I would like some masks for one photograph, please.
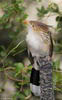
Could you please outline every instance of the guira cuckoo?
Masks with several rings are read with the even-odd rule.
[[[49,29],[50,26],[46,25],[43,23],[36,21],[29,20],[25,20],[24,23],[25,24],[28,26],[28,34],[26,36],[26,41],[28,49],[28,53],[32,66],[33,66],[31,75],[30,80],[30,85],[31,91],[35,94],[33,95],[40,96],[41,93],[41,100],[54,100],[53,92],[52,87],[53,89],[52,84],[52,66],[51,62],[53,47],[52,39],[50,30]]]

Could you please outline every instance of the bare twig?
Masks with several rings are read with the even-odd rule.
[[[25,100],[29,99],[29,97],[30,99],[32,95],[31,94],[29,95],[26,97],[25,96]]]
[[[6,73],[4,74],[10,79],[14,81],[20,82],[24,82],[24,80],[21,80],[13,78]]]

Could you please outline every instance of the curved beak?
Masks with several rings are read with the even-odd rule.
[[[25,23],[23,24],[29,24],[29,21],[27,20],[22,21]]]

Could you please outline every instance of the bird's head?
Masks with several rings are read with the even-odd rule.
[[[42,31],[47,33],[48,31],[48,26],[40,22],[36,21],[29,20],[31,21],[27,20],[24,20],[24,24],[28,25],[28,27],[29,27],[36,32],[41,32]]]
[[[28,20],[24,20],[24,25],[25,23],[28,27],[28,33],[35,33],[35,37],[37,34],[38,38],[39,36],[41,40],[43,40],[44,43],[50,44],[51,38],[51,32],[49,30],[49,26],[41,22],[37,21]]]

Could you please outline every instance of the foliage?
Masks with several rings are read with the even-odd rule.
[[[17,23],[18,25],[19,26],[15,28],[17,29],[10,32],[9,30],[8,35],[8,37],[12,39],[12,41],[10,45],[9,45],[7,49],[6,48],[4,45],[0,45],[0,56],[2,60],[1,59],[0,65],[2,62],[3,66],[4,67],[0,67],[0,72],[3,71],[5,72],[5,75],[5,76],[14,81],[15,81],[16,85],[16,87],[18,90],[14,96],[13,97],[14,100],[17,98],[21,98],[19,99],[22,100],[28,99],[31,94],[29,88],[28,90],[29,78],[29,74],[30,76],[32,66],[27,66],[25,69],[25,67],[21,61],[19,62],[12,62],[9,58],[5,63],[4,60],[6,60],[10,53],[11,55],[11,52],[13,56],[13,54],[16,55],[17,53],[17,49],[21,43],[22,46],[22,43],[24,40],[18,42],[20,43],[14,46],[13,45],[17,39],[20,32],[22,33],[22,31],[23,31],[25,27],[22,22],[26,19],[28,15],[25,13],[25,9],[27,9],[22,5],[24,4],[24,0],[11,0],[10,4],[9,2],[2,2],[0,5],[1,8],[3,9],[4,13],[2,17],[0,17],[0,30],[9,29],[13,29],[14,25],[15,27]],[[57,4],[53,3],[51,3],[46,9],[43,5],[41,8],[37,8],[38,14],[37,12],[37,16],[40,18],[42,18],[47,14],[50,12],[51,14],[52,12],[56,14],[57,12],[58,16],[56,19],[57,23],[58,22],[56,30],[58,30],[58,31],[60,35],[59,38],[57,35],[57,38],[54,38],[55,45],[54,48],[54,52],[56,53],[60,53],[58,54],[62,53],[62,42],[61,35],[62,37],[61,32],[62,32],[61,25],[60,21],[62,21],[62,14],[59,10],[59,8]],[[60,65],[60,60],[56,60],[54,63],[54,60],[52,64],[53,66],[53,83],[55,87],[53,88],[57,91],[61,91],[62,93],[62,73],[59,67]],[[6,71],[12,71],[12,75],[10,76],[8,73],[7,75]],[[42,0],[36,0],[36,2],[40,2]],[[25,50],[25,48],[20,51],[20,52],[24,50]],[[27,89],[24,88],[26,85]],[[12,45],[12,49],[11,47]]]
[[[13,29],[13,27],[17,27],[16,28],[15,32],[14,30],[8,32],[8,38],[11,39],[12,39],[12,41],[10,45],[9,45],[7,49],[6,48],[4,45],[0,45],[0,56],[2,60],[0,61],[0,65],[3,67],[0,67],[0,72],[1,72],[3,71],[5,75],[5,77],[10,79],[11,80],[15,81],[16,86],[18,90],[14,96],[12,97],[13,99],[20,98],[22,100],[23,100],[30,95],[30,90],[27,88],[27,89],[28,90],[24,89],[25,84],[26,86],[27,87],[28,87],[29,79],[28,75],[29,76],[30,75],[32,66],[30,66],[26,68],[24,66],[22,63],[23,62],[20,62],[16,63],[18,62],[13,62],[13,61],[7,58],[11,53],[15,54],[17,51],[16,49],[18,48],[20,44],[24,42],[24,40],[20,41],[17,45],[16,43],[16,46],[13,46],[13,45],[17,39],[20,32],[22,32],[24,30],[24,26],[22,22],[26,19],[28,15],[24,12],[26,8],[23,6],[24,2],[24,0],[11,0],[10,4],[9,2],[3,2],[0,4],[0,8],[2,8],[4,12],[3,16],[1,17],[0,18],[0,30],[5,30],[3,29],[8,30]],[[3,87],[0,89],[3,94]],[[6,72],[9,72],[10,71],[12,73],[11,75]],[[18,25],[18,28],[17,25],[15,23],[19,24]],[[21,51],[23,51],[22,49]],[[5,86],[5,83],[4,84]]]

